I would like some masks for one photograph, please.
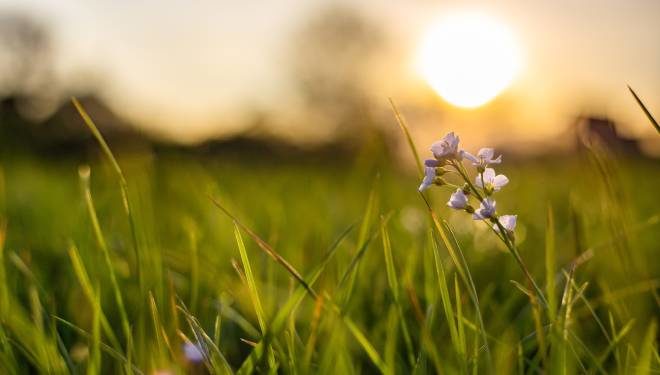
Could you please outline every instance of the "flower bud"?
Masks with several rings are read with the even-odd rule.
[[[433,182],[436,185],[440,186],[445,185],[447,184],[445,180],[439,177],[436,177]]]
[[[465,195],[469,195],[470,193],[470,185],[467,183],[465,183],[461,189],[462,191]]]
[[[448,171],[447,169],[440,167],[438,168],[436,168],[435,173],[436,171],[436,176],[441,176],[447,173]]]
[[[475,212],[475,209],[470,205],[468,205],[465,207],[465,211],[471,214]]]
[[[482,165],[478,165],[477,168],[478,173],[483,173],[485,171],[485,167]]]

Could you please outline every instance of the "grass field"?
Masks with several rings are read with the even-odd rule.
[[[177,151],[148,153],[116,152],[121,175],[101,147],[88,158],[39,158],[26,154],[4,155],[0,196],[0,373],[242,373],[341,374],[364,373],[553,373],[561,374],[590,373],[647,374],[660,372],[657,337],[660,222],[657,196],[660,184],[660,166],[656,160],[616,157],[597,148],[580,154],[511,161],[503,154],[503,164],[496,168],[512,181],[497,194],[498,212],[518,214],[515,242],[521,256],[548,301],[544,306],[509,251],[487,226],[445,206],[451,190],[441,187],[424,192],[435,214],[435,223],[417,189],[420,179],[414,170],[402,169],[379,143],[367,146],[353,158],[272,158],[267,155],[228,155],[196,157]],[[425,154],[428,146],[416,145]]]

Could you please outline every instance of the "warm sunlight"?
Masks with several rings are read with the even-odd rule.
[[[516,40],[506,26],[494,19],[478,13],[460,13],[447,16],[435,22],[427,32],[422,42],[417,61],[417,69],[433,89],[445,100],[459,107],[474,108],[482,105],[493,99],[502,91],[510,85],[521,65],[520,53]]]

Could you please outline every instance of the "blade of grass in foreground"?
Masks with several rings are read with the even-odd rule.
[[[81,167],[79,170],[79,175],[87,209],[98,245],[101,250],[108,270],[112,288],[122,324],[123,333],[127,339],[131,334],[130,327],[120,287],[119,286],[106,242],[98,220],[90,188],[90,176],[91,172],[89,167]]]
[[[657,323],[654,319],[649,325],[645,336],[642,344],[641,351],[636,367],[636,375],[646,375],[651,373],[652,369],[651,360],[652,362],[654,351],[654,343],[658,344],[656,340]]]
[[[295,280],[307,290],[308,294],[316,299],[319,298],[318,293],[312,289],[310,285],[303,279],[300,273],[267,243],[246,226],[241,223],[238,219],[215,199],[209,196],[212,202],[226,215],[233,220],[238,227],[244,231],[257,243],[259,247],[281,265],[293,276]],[[337,304],[329,297],[325,297],[330,303],[331,310],[335,311],[339,315],[346,326],[381,373],[387,373],[387,367],[375,349],[349,317],[345,315]]]
[[[545,246],[545,257],[546,289],[548,304],[548,314],[551,322],[555,321],[557,301],[556,303],[555,278],[556,261],[555,250],[555,240],[554,217],[552,208],[549,204],[547,211]]]
[[[402,305],[399,294],[399,288],[398,279],[394,263],[390,239],[385,223],[385,218],[381,215],[381,236],[383,244],[384,255],[386,266],[386,270],[388,282],[398,313],[402,332],[410,364],[413,368],[415,364],[415,358],[414,351],[408,328],[404,314]]]
[[[405,137],[412,152],[418,171],[420,179],[423,175],[423,170],[421,162],[414,141],[413,141],[405,121],[401,115],[394,102],[392,98],[388,98],[395,115],[397,122]]]
[[[246,278],[249,294],[253,304],[259,325],[261,330],[262,336],[266,334],[267,330],[265,314],[262,306],[256,285],[247,253],[241,234],[236,222],[234,222],[234,234],[239,251]],[[270,368],[274,368],[276,367],[274,355],[271,348],[269,348],[268,359]]]
[[[132,364],[131,365],[130,359],[122,355],[122,353],[116,350],[109,345],[101,341],[99,344],[102,350],[111,357],[117,360],[123,364],[127,367],[133,372],[142,375],[143,373],[139,368]],[[84,337],[89,340],[92,340],[92,335],[86,331],[72,323],[62,318],[57,316],[52,316],[56,321],[61,323],[74,331],[79,335]]]
[[[270,326],[268,331],[262,341],[255,347],[250,355],[244,362],[239,370],[242,373],[251,373],[263,354],[263,348],[266,343],[281,332],[289,315],[299,306],[305,296],[309,292],[300,284],[293,294],[278,311]],[[305,279],[308,280],[308,285],[313,286],[316,281],[320,276],[327,266],[343,240],[349,234],[353,227],[352,224],[342,233],[329,249],[321,262]]]
[[[359,270],[360,261],[364,253],[368,248],[367,244],[368,240],[367,236],[372,225],[372,218],[377,210],[378,202],[378,193],[377,189],[379,181],[378,175],[374,180],[369,196],[361,225],[359,231],[355,254],[343,276],[339,284],[339,289],[347,282],[343,290],[343,294],[341,298],[342,311],[347,309],[353,292],[355,283]]]
[[[655,128],[658,133],[660,133],[660,126],[658,123],[644,104],[633,89],[628,85],[627,87],[632,95],[651,123]]]
[[[145,297],[145,290],[144,288],[145,282],[141,271],[142,267],[142,260],[137,238],[137,234],[135,222],[128,197],[128,185],[122,170],[104,138],[87,112],[76,98],[71,98],[73,104],[83,120],[101,147],[104,153],[110,162],[118,177],[122,199],[125,211],[129,220],[130,228],[137,266],[137,272],[142,294],[140,295]]]
[[[94,306],[96,299],[95,292],[86,270],[79,253],[75,245],[70,244],[68,251],[74,271],[82,290],[90,305]],[[104,331],[111,343],[113,347],[120,351],[121,347],[117,338],[103,311],[100,311],[100,315],[101,325]]]

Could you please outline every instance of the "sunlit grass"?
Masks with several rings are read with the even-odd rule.
[[[656,336],[660,266],[656,260],[660,223],[655,194],[660,177],[657,161],[617,158],[596,144],[584,155],[510,162],[502,168],[513,180],[498,200],[520,216],[516,247],[548,302],[542,305],[514,259],[496,237],[445,207],[446,196],[432,191],[424,202],[417,191],[418,175],[399,168],[382,144],[368,145],[355,161],[268,160],[259,155],[231,155],[194,157],[174,151],[138,155],[111,150],[88,117],[84,119],[102,146],[98,154],[83,160],[41,160],[25,154],[4,159],[0,200],[0,373],[157,373],[353,373],[653,373],[660,370]],[[204,356],[202,362],[185,357],[184,344],[196,345]],[[411,146],[415,145],[399,112],[396,116]]]

